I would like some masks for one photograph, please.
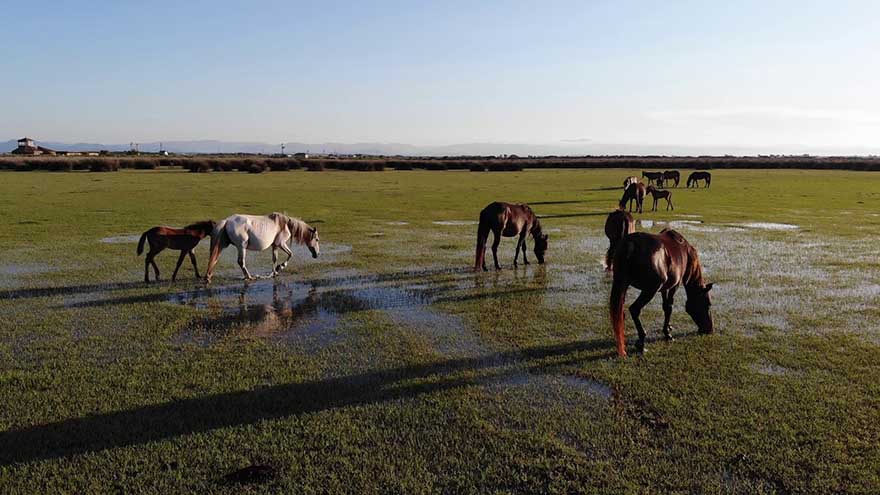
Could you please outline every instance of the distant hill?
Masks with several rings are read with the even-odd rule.
[[[596,143],[585,139],[564,141],[557,144],[487,143],[469,143],[434,146],[423,146],[400,143],[286,143],[285,153],[307,152],[319,153],[420,156],[485,156],[507,154],[525,156],[631,155],[695,156],[706,155],[723,155],[750,156],[762,154],[860,155],[880,155],[880,148],[861,148],[841,149],[793,145],[781,147],[736,147],[608,144]],[[255,142],[232,142],[213,140],[195,140],[191,141],[163,141],[164,149],[172,153],[193,154],[218,153],[256,153],[271,154],[280,152],[279,145]],[[69,143],[45,141],[36,141],[39,145],[57,150],[76,151],[88,151],[105,150],[119,152],[129,150],[129,144]],[[139,149],[144,152],[157,152],[160,148],[159,142],[139,143]],[[0,153],[9,152],[17,147],[17,139],[0,142]]]

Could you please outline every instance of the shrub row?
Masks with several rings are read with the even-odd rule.
[[[107,171],[122,169],[155,169],[161,167],[182,167],[192,172],[237,171],[252,173],[306,169],[310,171],[340,170],[349,171],[380,171],[390,168],[397,170],[469,170],[477,172],[486,171],[520,171],[526,168],[623,168],[634,170],[708,169],[814,169],[880,171],[880,157],[795,157],[791,156],[769,157],[672,157],[652,156],[554,157],[511,159],[498,159],[487,157],[464,159],[435,158],[353,159],[337,159],[327,158],[302,160],[290,158],[214,157],[139,157],[135,158],[95,157],[18,157],[0,158],[0,170],[21,170],[71,171],[82,170]]]

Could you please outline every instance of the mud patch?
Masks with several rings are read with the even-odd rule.
[[[101,243],[116,244],[137,243],[140,238],[140,234],[130,234],[128,235],[121,235],[101,238],[100,241]]]

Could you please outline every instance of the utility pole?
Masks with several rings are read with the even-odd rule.
[[[281,154],[284,155],[285,147],[286,147],[284,143],[281,143],[280,147],[281,149]]]

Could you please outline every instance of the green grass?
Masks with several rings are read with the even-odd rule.
[[[875,241],[880,230],[880,174],[836,171],[714,171],[712,189],[673,189],[676,211],[635,215],[647,221],[702,221],[677,227],[698,248],[715,291],[716,336],[700,337],[683,310],[684,293],[676,300],[674,344],[659,341],[660,297],[642,313],[650,338],[646,356],[614,359],[606,306],[610,283],[600,264],[607,243],[601,229],[629,170],[533,170],[514,173],[437,172],[192,174],[179,171],[127,171],[109,174],[1,173],[0,203],[0,493],[203,493],[278,492],[313,493],[575,493],[880,493],[880,307],[880,269]],[[228,288],[205,299],[185,263],[178,283],[142,285],[143,259],[135,256],[133,243],[100,243],[101,238],[137,234],[156,224],[178,225],[239,212],[263,213],[278,210],[301,217],[319,227],[324,255],[312,261],[302,247],[277,286],[262,280],[245,289],[229,252],[222,260],[216,286]],[[512,269],[513,239],[501,243],[502,273],[470,274],[476,226],[434,224],[439,221],[472,221],[490,200],[530,202],[551,236],[546,266]],[[252,464],[274,467],[274,477],[244,485],[225,481],[225,475]],[[266,253],[249,255],[250,270],[266,274],[270,258]],[[754,222],[792,223],[796,230],[774,231],[742,226]],[[174,268],[174,252],[156,258],[166,279]],[[167,299],[176,293],[195,299],[198,305],[181,305]],[[206,244],[197,249],[201,270],[206,266]]]

